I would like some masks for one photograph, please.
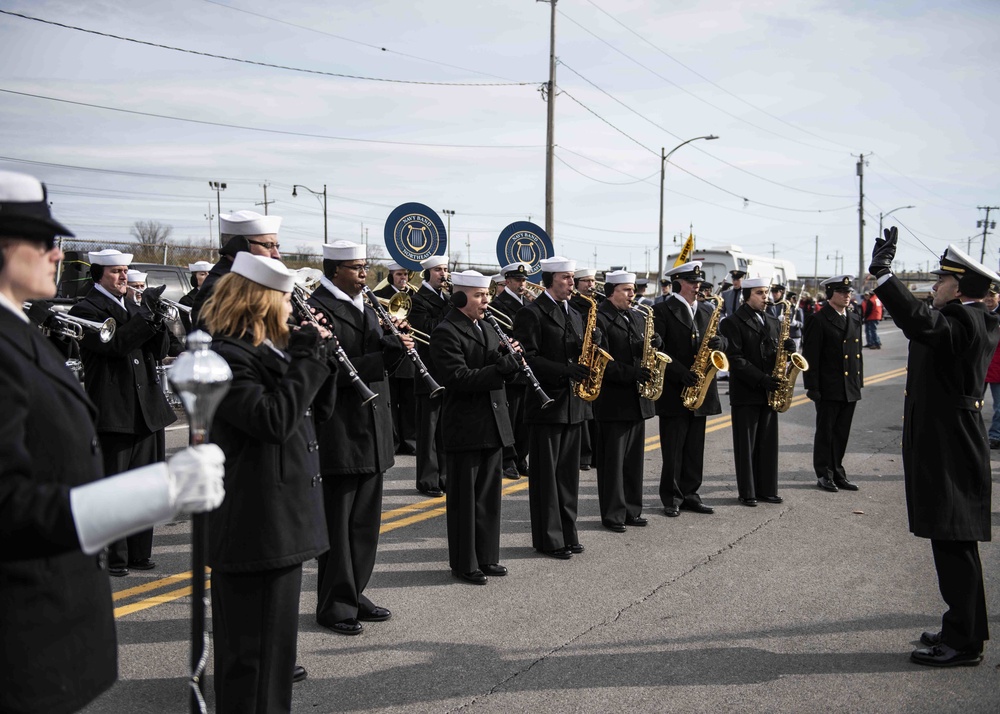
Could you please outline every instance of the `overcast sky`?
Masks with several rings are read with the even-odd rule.
[[[329,236],[381,243],[384,221],[393,207],[410,200],[453,211],[449,252],[462,260],[494,261],[497,234],[510,222],[529,219],[544,226],[546,105],[538,89],[548,76],[550,5],[529,0],[350,0],[277,3],[261,0],[1,1],[0,9],[78,28],[186,50],[182,52],[0,14],[0,168],[31,172],[49,184],[55,214],[84,238],[124,240],[134,220],[152,219],[171,224],[176,238],[206,237],[217,200],[207,181],[226,181],[221,212],[255,208],[268,182],[269,211],[283,216],[282,249],[323,243],[322,203],[306,192],[291,197],[293,183],[328,192]],[[817,236],[820,275],[858,268],[858,153],[865,153],[865,237],[869,252],[882,211],[903,222],[898,262],[910,269],[934,260],[951,241],[980,255],[982,206],[1000,204],[997,71],[1000,67],[1000,4],[994,0],[828,0],[560,0],[557,6],[558,96],[556,100],[555,241],[557,252],[600,268],[623,263],[636,270],[656,269],[660,153],[694,137],[716,133],[718,141],[696,141],[675,152],[666,171],[665,230],[667,248],[692,226],[700,248],[733,243],[749,252],[792,259],[801,274],[812,274]],[[996,268],[1000,238],[988,237],[985,262]]]

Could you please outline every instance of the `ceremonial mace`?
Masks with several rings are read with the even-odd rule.
[[[186,342],[187,350],[177,357],[170,370],[169,381],[181,400],[189,422],[189,445],[194,446],[206,443],[214,414],[230,386],[232,373],[226,361],[210,349],[212,338],[204,331],[195,331],[188,336]],[[206,544],[206,513],[192,514],[192,587],[190,705],[190,712],[197,714],[205,714],[207,710],[204,695],[204,675],[208,654],[208,635],[205,625],[207,601],[205,594]]]

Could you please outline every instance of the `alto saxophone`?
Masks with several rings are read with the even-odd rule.
[[[787,355],[784,345],[790,334],[790,316],[791,304],[787,299],[775,303],[782,306],[782,320],[778,343],[778,350],[772,375],[779,383],[778,388],[768,396],[769,406],[778,413],[786,412],[790,407],[795,384],[798,374],[809,369],[808,361],[799,353],[793,352]]]
[[[574,290],[575,294],[590,303],[587,320],[584,332],[584,340],[582,350],[577,363],[590,369],[589,376],[575,385],[574,394],[585,401],[594,401],[599,395],[606,366],[614,358],[593,341],[593,336],[596,326],[597,305],[596,300]]]
[[[651,376],[647,381],[638,383],[638,392],[640,397],[654,401],[658,400],[662,394],[664,383],[664,375],[666,366],[673,361],[667,354],[654,350],[653,341],[655,330],[652,308],[646,305],[638,304],[632,306],[632,309],[645,315],[644,349],[640,366],[648,370]]]
[[[717,295],[706,297],[706,301],[713,301],[715,306],[711,319],[705,331],[697,354],[691,367],[691,371],[697,375],[698,381],[693,385],[682,390],[681,397],[683,406],[693,411],[699,409],[703,403],[713,379],[718,371],[728,371],[729,363],[725,353],[710,348],[708,343],[717,333],[724,301],[722,297]]]

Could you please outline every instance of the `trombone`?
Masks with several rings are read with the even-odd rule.
[[[380,297],[376,297],[379,304],[384,307],[388,315],[400,322],[405,321],[412,308],[412,300],[408,292],[400,291],[388,299]],[[430,336],[426,333],[419,330],[411,326],[408,327],[406,332],[416,341],[425,345],[429,344]]]
[[[154,312],[160,316],[167,320],[174,320],[178,319],[180,310],[190,315],[192,308],[165,297],[161,295],[158,299],[158,303]],[[128,290],[132,291],[140,300],[145,290],[129,287]]]
[[[49,316],[42,322],[42,327],[52,333],[71,338],[79,341],[83,339],[85,330],[97,332],[101,342],[106,343],[112,339],[116,329],[116,322],[113,318],[109,318],[102,323],[88,320],[46,308]],[[31,308],[32,302],[25,302],[23,306],[26,311]]]
[[[513,331],[513,322],[507,314],[496,308],[495,308],[488,304],[486,308],[487,311],[505,331],[509,332]]]

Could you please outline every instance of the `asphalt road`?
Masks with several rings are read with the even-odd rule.
[[[780,504],[747,508],[737,503],[728,412],[709,422],[703,498],[717,513],[664,518],[656,494],[661,459],[655,419],[647,423],[645,507],[651,524],[617,535],[600,526],[594,470],[581,474],[580,533],[587,552],[564,563],[537,555],[530,546],[526,480],[504,481],[502,559],[511,573],[480,588],[456,581],[448,571],[443,500],[424,499],[414,488],[414,459],[402,456],[386,476],[382,536],[377,567],[367,595],[394,612],[390,622],[367,624],[361,637],[337,636],[314,623],[316,562],[306,563],[301,606],[298,661],[309,669],[309,679],[295,686],[295,711],[448,712],[713,711],[1000,712],[1000,645],[989,643],[981,666],[940,671],[911,664],[907,658],[922,630],[938,629],[942,610],[928,542],[908,535],[899,450],[906,341],[894,326],[882,324],[883,350],[865,352],[867,385],[856,415],[845,466],[861,491],[830,494],[817,489],[811,467],[814,408],[801,396],[780,420]],[[153,546],[158,569],[115,580],[121,680],[86,712],[187,712],[185,681],[189,630],[184,574],[188,572],[189,521],[159,527]],[[1000,551],[992,544],[981,546],[992,623],[1000,612]],[[173,449],[187,441],[182,427],[167,434]],[[995,486],[993,524],[1000,525],[1000,498]]]

